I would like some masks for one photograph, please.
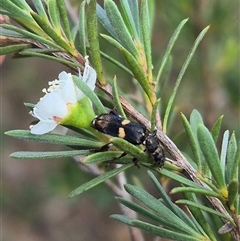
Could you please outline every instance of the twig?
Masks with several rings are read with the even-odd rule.
[[[197,183],[207,188],[209,188],[202,181],[197,178],[197,171],[193,168],[182,154],[175,144],[172,141],[162,130],[158,129],[157,132],[157,136],[159,140],[165,148],[166,150],[171,156],[175,161],[175,164],[179,167],[183,169],[186,174],[186,176],[196,183]],[[146,127],[149,131],[151,127],[151,123],[129,103],[122,97],[120,95],[120,99],[124,109],[129,116],[136,120],[140,123],[146,126]],[[207,198],[211,204],[214,209],[227,216],[230,217],[230,216],[222,204],[218,199],[213,197],[207,196]],[[108,96],[112,97],[112,90],[110,85],[109,84],[105,86],[102,86],[98,85],[98,87],[104,91]],[[236,241],[240,240],[240,234],[235,226],[231,231],[230,230],[232,236]],[[222,219],[223,223],[227,223],[226,219]]]

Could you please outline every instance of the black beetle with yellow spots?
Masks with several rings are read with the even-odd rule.
[[[118,137],[124,139],[132,144],[137,145],[143,144],[146,148],[147,153],[151,156],[159,167],[161,167],[164,165],[165,155],[163,148],[156,136],[156,131],[149,133],[144,125],[125,119],[121,116],[114,110],[112,110],[107,114],[102,114],[93,119],[91,126],[98,131],[103,133],[114,137]],[[125,155],[123,154],[121,157]]]
[[[116,112],[116,111],[112,110],[107,114],[102,114],[96,117],[92,122],[92,127],[100,132],[104,133],[108,135],[121,138],[135,145],[139,145],[143,143],[145,139],[146,131],[146,127],[138,123],[125,119],[121,116]]]

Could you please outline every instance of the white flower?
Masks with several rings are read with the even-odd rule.
[[[72,109],[76,106],[78,102],[85,97],[81,90],[77,88],[72,78],[72,75],[64,71],[59,74],[59,79],[49,82],[50,87],[47,89],[42,89],[45,94],[35,106],[32,112],[30,112],[32,115],[40,120],[36,125],[30,127],[32,134],[39,134],[39,135],[47,133],[55,129],[61,121],[68,117]],[[86,58],[85,68],[83,74],[79,73],[79,78],[87,84],[94,91],[96,80],[96,73],[94,69],[90,66]]]

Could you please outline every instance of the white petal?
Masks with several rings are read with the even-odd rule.
[[[90,90],[94,90],[96,82],[96,78],[97,78],[96,72],[91,66],[87,65],[86,64],[83,74],[83,81],[92,89]]]
[[[69,129],[63,126],[60,125],[56,126],[56,128],[50,133],[65,135],[67,132],[68,130]]]
[[[82,77],[81,72],[79,72],[79,78],[83,81],[89,86],[91,90],[93,90],[95,89],[96,79],[96,73],[94,69],[88,65],[88,63],[86,60],[85,68],[83,74],[83,76]],[[79,100],[85,96],[83,92],[77,88],[77,100]]]
[[[54,92],[46,94],[42,99],[41,97],[40,101],[35,105],[33,112],[33,116],[39,119],[40,120],[46,121],[50,121],[54,119],[52,118],[55,116],[60,118],[64,118],[67,116],[68,112],[68,110],[66,104],[58,92]]]
[[[64,99],[66,103],[73,103],[73,104],[77,102],[76,86],[74,82],[73,83],[72,75],[69,73],[67,73],[64,71],[59,74],[59,80],[60,90],[59,90],[61,94],[63,99]]]
[[[64,71],[63,71],[60,73],[59,74],[58,78],[59,76],[59,80],[64,79],[68,79],[70,74],[71,73],[68,73]]]
[[[39,121],[37,124],[32,127],[30,131],[31,131],[32,134],[41,135],[49,132],[53,130],[57,125],[57,123],[53,121],[54,122],[48,123],[50,122]]]

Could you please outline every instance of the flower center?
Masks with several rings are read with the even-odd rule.
[[[53,92],[54,91],[59,89],[60,88],[59,81],[60,80],[55,79],[57,80],[49,81],[48,84],[49,85],[48,89],[45,88],[41,91],[46,94],[49,93]]]

